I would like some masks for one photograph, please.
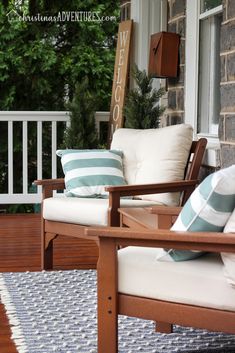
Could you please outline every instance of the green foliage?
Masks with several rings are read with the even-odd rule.
[[[110,102],[114,60],[115,36],[117,32],[117,21],[92,22],[82,21],[51,22],[9,21],[7,15],[10,10],[15,10],[19,15],[31,16],[39,14],[43,16],[57,16],[59,12],[66,11],[87,11],[98,12],[101,16],[114,15],[118,17],[118,2],[110,0],[100,4],[93,0],[88,1],[78,0],[67,1],[63,0],[31,0],[23,1],[24,5],[17,6],[15,1],[4,2],[5,6],[1,3],[0,10],[0,110],[63,110],[66,89],[73,98],[76,83],[82,81],[85,75],[89,78],[90,89],[95,92],[98,99],[96,110],[108,110]]]
[[[165,108],[159,106],[159,99],[163,96],[165,91],[161,88],[157,90],[152,88],[153,78],[147,76],[146,71],[140,71],[136,65],[132,72],[132,74],[136,82],[137,87],[129,91],[124,108],[125,126],[127,128],[142,129],[157,128],[159,125],[159,119]]]
[[[35,212],[34,211],[35,206],[34,205],[24,204],[15,204],[13,205],[9,205],[7,209],[7,212],[10,213],[39,213],[37,212],[39,211]]]
[[[72,102],[69,103],[68,106],[70,113],[70,126],[65,130],[64,144],[66,148],[89,149],[96,148],[98,143],[96,131],[95,126],[95,99],[94,95],[89,90],[89,84],[87,76],[82,83],[76,85],[76,90]]]

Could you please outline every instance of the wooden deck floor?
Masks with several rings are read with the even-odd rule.
[[[40,215],[26,214],[24,215],[0,215],[0,272],[10,272],[35,271],[40,270]],[[72,237],[58,237],[54,242],[55,246],[54,249],[55,256],[54,263],[54,269],[60,269],[95,268],[98,257],[98,249],[94,242],[70,238]],[[0,353],[18,353],[10,338],[11,334],[8,322],[3,305],[0,304]]]

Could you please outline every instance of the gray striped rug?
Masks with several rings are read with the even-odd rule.
[[[0,290],[1,302],[5,305],[12,329],[12,337],[20,353],[97,353],[96,300],[96,272],[92,270],[76,270],[74,271],[34,272],[18,273],[5,273],[0,275]],[[235,352],[235,336],[175,326],[172,334],[160,334],[155,332],[153,322],[121,316],[119,320],[119,353],[152,353],[193,352],[202,353],[206,352],[221,353]]]

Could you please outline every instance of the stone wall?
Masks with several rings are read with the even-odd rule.
[[[171,125],[181,123],[184,121],[184,88],[185,48],[185,40],[186,10],[186,0],[168,0],[168,31],[171,32],[178,33],[180,36],[179,64],[179,70],[177,78],[167,80],[168,84],[168,108],[165,113],[166,125]]]
[[[219,137],[221,145],[221,166],[225,167],[235,163],[235,0],[223,0],[223,19],[221,31],[221,110],[219,126]],[[163,126],[176,124],[184,122],[184,87],[185,65],[186,8],[186,0],[168,0],[168,31],[180,34],[181,38],[179,58],[179,72],[177,78],[173,79],[168,79],[166,84],[168,93],[167,108],[162,123]],[[122,0],[124,18],[129,16],[129,11],[123,8],[129,5],[129,1]]]
[[[219,137],[221,145],[221,161],[222,167],[225,167],[235,163],[235,0],[223,0],[223,19],[221,31],[221,103],[221,110],[219,126]]]

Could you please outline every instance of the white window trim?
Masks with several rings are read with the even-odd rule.
[[[194,132],[194,138],[206,137],[208,141],[207,150],[218,150],[220,147],[219,139],[217,135],[201,133],[197,133],[198,107],[198,74],[199,70],[198,66],[199,62],[199,19],[206,18],[213,14],[219,13],[223,9],[222,5],[219,6],[200,15],[200,1],[187,0],[186,11],[186,42],[185,55],[186,59],[185,66],[185,122],[193,126]],[[210,165],[217,166],[217,161],[215,157],[210,160]]]
[[[204,12],[203,13],[199,15],[199,18],[200,20],[205,19],[211,16],[211,15],[215,15],[220,13],[223,9],[223,7],[224,6],[220,5],[216,7]]]

